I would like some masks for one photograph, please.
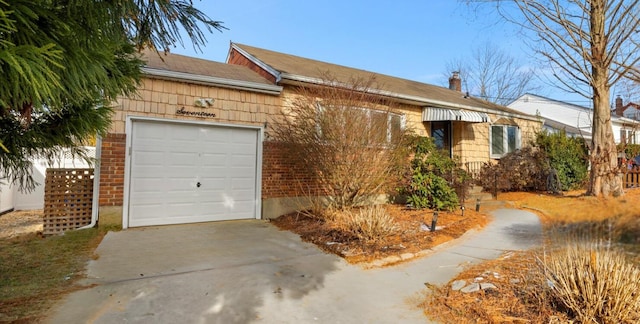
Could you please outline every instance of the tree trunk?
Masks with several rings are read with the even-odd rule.
[[[623,194],[622,175],[619,171],[617,160],[617,149],[612,132],[611,113],[609,105],[610,89],[608,82],[609,70],[606,61],[607,50],[606,46],[607,42],[605,31],[605,10],[604,1],[600,0],[590,1],[591,9],[590,22],[592,65],[593,109],[593,127],[590,157],[591,166],[589,187],[586,194],[606,197],[610,195],[618,196]]]
[[[602,195],[606,197],[611,194],[615,196],[623,195],[622,175],[619,171],[617,160],[617,150],[612,131],[611,120],[611,114],[608,103],[609,91],[608,87],[601,87],[598,94],[594,93],[593,103],[594,105],[593,124],[593,128],[590,157],[591,165],[589,188],[586,194],[599,196]]]

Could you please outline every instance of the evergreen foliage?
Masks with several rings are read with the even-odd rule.
[[[454,160],[444,154],[436,148],[432,138],[422,137],[415,137],[413,144],[415,153],[411,162],[411,166],[406,184],[400,190],[403,194],[407,195],[407,201],[412,207],[420,209],[425,208],[429,208],[437,210],[451,210],[457,207],[459,203],[458,196],[453,188],[464,183],[468,182],[468,175],[462,170],[458,168]],[[463,187],[463,192],[467,189]]]
[[[32,189],[35,184],[30,175],[33,158],[39,157],[51,159],[64,148],[69,149],[75,155],[83,157],[84,152],[80,145],[89,138],[108,131],[111,114],[110,104],[119,96],[134,95],[138,84],[143,63],[136,51],[146,48],[165,50],[178,43],[183,44],[180,30],[184,30],[197,49],[206,42],[201,26],[208,30],[225,28],[217,21],[213,21],[187,1],[162,0],[149,2],[129,0],[106,1],[68,0],[0,0],[0,73],[3,77],[0,87],[0,175],[24,189]]]
[[[587,146],[584,139],[576,137],[568,137],[564,131],[550,133],[545,130],[537,134],[535,144],[543,154],[549,165],[545,169],[551,168],[555,169],[559,178],[563,190],[575,189],[584,185],[588,175],[588,168],[589,162]]]

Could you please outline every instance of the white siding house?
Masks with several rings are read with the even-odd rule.
[[[47,168],[93,168],[84,159],[74,158],[68,152],[62,152],[60,157],[50,164],[44,159],[36,159],[33,161],[32,176],[37,184],[34,190],[29,192],[21,192],[18,187],[10,185],[6,179],[0,179],[0,213],[12,210],[26,210],[43,209],[44,203],[44,186],[46,171]],[[95,147],[86,147],[88,156],[95,157]]]
[[[592,135],[592,125],[593,109],[576,105],[540,96],[532,94],[524,94],[519,98],[512,102],[507,107],[521,112],[538,116],[543,123],[543,128],[553,132],[563,130],[570,136],[582,137],[586,139],[590,139]],[[640,122],[626,117],[616,115],[612,111],[612,124],[614,139],[616,143],[626,142],[635,144],[640,143]]]

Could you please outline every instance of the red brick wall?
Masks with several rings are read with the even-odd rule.
[[[287,197],[306,196],[308,195],[315,196],[319,194],[319,188],[307,172],[298,167],[293,160],[289,158],[285,148],[283,144],[275,142],[263,142],[263,149],[262,182],[262,199]]]
[[[234,49],[232,49],[229,55],[228,64],[232,64],[246,66],[263,77],[275,84],[277,79],[271,74],[260,67],[256,64],[251,61]]]
[[[123,201],[124,178],[126,145],[126,134],[119,134],[109,133],[102,139],[100,167],[99,206],[123,206]]]
[[[309,175],[298,167],[293,160],[287,158],[286,150],[282,144],[274,142],[263,142],[262,188],[262,199],[289,197],[308,195],[317,195],[319,191],[317,186]],[[123,200],[126,135],[110,133],[102,139],[101,156],[99,206],[122,206]]]

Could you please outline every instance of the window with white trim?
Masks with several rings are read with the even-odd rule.
[[[507,125],[492,125],[490,133],[490,153],[492,158],[499,158],[507,154],[518,150],[521,146],[520,131],[517,126]]]
[[[621,135],[620,139],[621,143],[630,144],[637,144],[637,141],[636,134],[635,130],[621,129],[620,131]]]

